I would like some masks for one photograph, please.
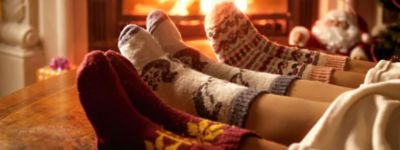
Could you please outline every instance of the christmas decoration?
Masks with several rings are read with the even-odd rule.
[[[399,23],[396,23],[388,26],[385,30],[380,32],[377,36],[374,37],[375,41],[373,52],[374,56],[374,61],[378,61],[382,59],[390,59],[393,61],[399,61],[400,51],[400,20]]]
[[[56,58],[52,58],[48,65],[37,70],[37,81],[41,81],[47,79],[51,77],[60,75],[76,68],[74,65],[70,65],[68,59],[60,57],[54,57]]]
[[[320,49],[328,53],[338,54],[348,56],[352,59],[366,60],[370,60],[370,55],[369,51],[370,47],[370,37],[368,31],[368,27],[364,19],[359,15],[349,11],[341,10],[331,10],[326,16],[321,19],[316,21],[315,25],[312,27],[311,31],[304,27],[298,26],[293,29],[290,34],[289,39],[289,44],[301,47]]]
[[[399,62],[400,60],[400,20],[396,19],[400,17],[400,2],[397,0],[380,0],[380,1],[384,7],[386,13],[390,14],[391,18],[393,18],[393,22],[386,22],[384,23],[388,24],[385,29],[379,32],[374,38],[374,47],[375,48],[371,49],[373,56],[374,61],[376,62],[382,59],[390,60],[392,61]],[[385,13],[384,16],[385,18]]]

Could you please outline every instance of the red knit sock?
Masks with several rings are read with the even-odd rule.
[[[238,128],[196,117],[177,110],[167,105],[158,98],[146,85],[130,62],[125,58],[119,54],[113,51],[109,51],[105,53],[116,71],[121,82],[132,103],[141,113],[155,122],[163,125],[166,129],[183,136],[195,138],[203,142],[209,142],[220,146],[226,149],[237,149],[241,140],[248,136],[256,136],[253,132],[244,129]]]
[[[180,137],[164,130],[146,118],[142,116],[135,110],[119,81],[117,75],[102,52],[98,51],[95,51],[88,54],[78,70],[78,89],[81,102],[86,114],[94,128],[98,139],[98,145],[99,149],[152,149],[159,148],[166,149],[170,148],[183,149],[212,149],[219,148],[209,144],[201,143],[199,141],[192,139]]]

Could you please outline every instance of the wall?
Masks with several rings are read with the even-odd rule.
[[[2,13],[4,14],[3,23],[0,22],[0,76],[0,96],[7,95],[28,85],[36,82],[36,72],[38,68],[45,66],[50,59],[54,57],[67,57],[73,65],[79,65],[88,50],[87,9],[87,0],[1,0],[4,5]],[[7,25],[2,24],[7,23]]]
[[[45,51],[47,61],[54,57],[67,57],[73,64],[78,65],[82,60],[85,54],[88,50],[87,7],[87,0],[39,0],[39,25],[40,35],[42,42],[43,47]]]

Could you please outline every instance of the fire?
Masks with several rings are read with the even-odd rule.
[[[200,10],[202,14],[206,14],[210,12],[212,7],[217,3],[223,1],[233,1],[238,9],[239,9],[243,12],[246,12],[248,5],[248,0],[200,0]],[[178,15],[182,16],[189,15],[188,7],[194,4],[196,0],[177,0],[174,5],[172,9],[169,12],[170,15]]]
[[[204,14],[206,14],[210,12],[213,6],[214,5],[219,2],[224,1],[228,1],[228,0],[201,0],[200,5],[201,9],[201,13]],[[248,0],[230,0],[229,1],[233,1],[237,8],[243,12],[246,12],[248,5]]]
[[[177,0],[173,7],[169,12],[170,15],[178,15],[182,16],[189,15],[189,12],[187,8],[192,5],[195,1],[196,0]]]

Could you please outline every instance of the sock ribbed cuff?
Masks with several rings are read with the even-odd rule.
[[[248,113],[251,105],[254,100],[260,95],[268,92],[254,89],[247,89],[238,94],[235,99],[233,99],[230,112],[229,120],[228,124],[240,127],[244,127],[244,124],[247,118]]]
[[[259,137],[257,134],[252,131],[244,129],[232,127],[225,129],[223,134],[217,139],[219,140],[212,144],[219,145],[225,149],[228,150],[235,150],[239,149],[240,144],[247,138],[250,137]]]
[[[349,58],[345,56],[333,55],[328,55],[330,54],[326,55],[325,60],[326,58],[326,61],[324,65],[324,66],[328,67],[332,67],[334,69],[339,71],[343,71],[345,69],[348,59]]]
[[[291,86],[294,80],[299,79],[297,76],[280,76],[274,80],[271,85],[269,91],[274,94],[281,95],[286,95],[288,90]]]
[[[321,82],[329,83],[334,69],[330,67],[314,66],[313,66],[309,79],[312,80],[323,81]]]

